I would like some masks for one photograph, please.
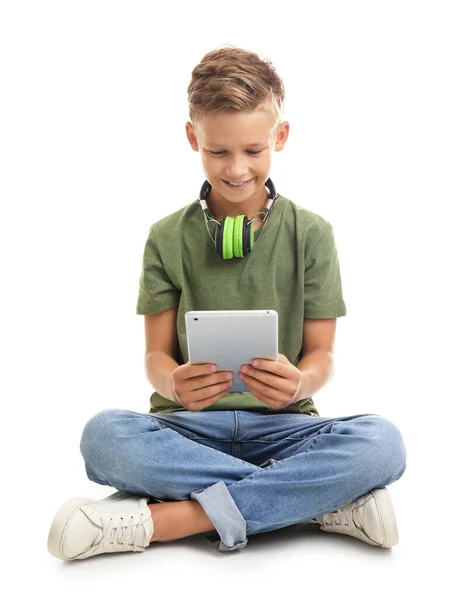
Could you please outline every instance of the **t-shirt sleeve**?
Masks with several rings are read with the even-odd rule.
[[[178,304],[180,299],[180,291],[171,280],[164,266],[154,230],[152,225],[145,245],[142,262],[142,267],[139,285],[139,292],[137,301],[136,314],[156,314],[168,309]]]
[[[334,318],[346,315],[346,307],[343,297],[340,269],[337,249],[335,243],[332,225],[327,222],[325,230],[316,243],[307,246],[306,255],[304,290],[304,318]]]

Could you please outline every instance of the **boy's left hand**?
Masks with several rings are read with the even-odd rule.
[[[251,392],[261,401],[273,409],[278,409],[293,403],[300,397],[303,373],[291,363],[286,356],[282,354],[278,354],[278,361],[259,359],[254,359],[253,363],[258,361],[258,366],[243,365],[241,370],[246,369],[246,373],[238,372],[239,377],[246,385]]]

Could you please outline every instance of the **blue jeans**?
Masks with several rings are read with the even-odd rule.
[[[400,433],[393,423],[377,415],[367,414],[335,418],[323,418],[304,414],[262,413],[238,410],[209,411],[203,412],[181,411],[168,414],[135,412],[111,408],[98,413],[85,425],[81,441],[81,449],[88,477],[95,482],[159,501],[198,500],[217,531],[204,536],[222,552],[244,548],[248,541],[247,536],[278,529],[309,520],[340,508],[374,488],[386,486],[400,478],[405,469],[406,450]]]

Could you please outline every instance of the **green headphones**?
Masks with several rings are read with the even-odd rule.
[[[239,258],[244,257],[251,252],[254,245],[254,229],[252,225],[253,218],[250,222],[247,216],[241,214],[235,218],[227,216],[220,223],[211,216],[206,201],[212,187],[208,181],[205,181],[200,191],[198,201],[202,210],[208,232],[215,245],[216,251],[223,259],[232,259],[234,256]],[[263,232],[263,229],[278,196],[274,185],[270,178],[264,183],[269,193],[269,198],[264,213],[257,213],[264,214],[262,231],[256,241],[260,238]],[[214,240],[209,229],[208,221],[217,223]]]

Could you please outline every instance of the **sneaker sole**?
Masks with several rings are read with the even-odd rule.
[[[54,518],[49,533],[47,547],[50,554],[58,558],[65,560],[73,560],[73,558],[68,557],[62,553],[63,536],[68,522],[80,508],[90,502],[89,498],[78,497],[71,499],[61,506]]]

